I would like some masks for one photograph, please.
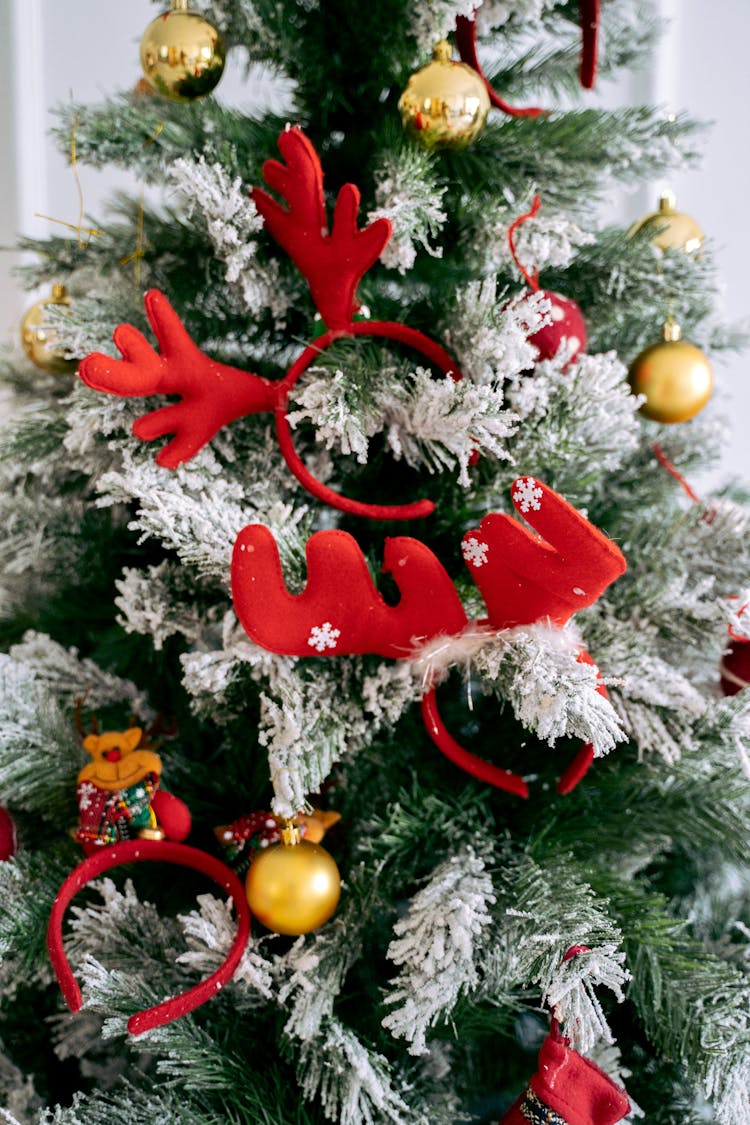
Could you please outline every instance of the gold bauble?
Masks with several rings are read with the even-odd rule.
[[[248,871],[246,881],[246,895],[252,914],[265,926],[276,933],[295,936],[313,931],[325,923],[335,911],[340,895],[340,875],[335,861],[322,846],[300,839],[298,827],[290,825],[282,831],[283,841],[257,853]]]
[[[75,371],[78,365],[77,359],[67,359],[60,350],[55,350],[54,344],[58,337],[56,330],[48,323],[47,308],[53,306],[70,307],[71,299],[63,285],[55,284],[52,289],[51,296],[38,301],[27,310],[21,322],[21,340],[25,353],[36,366],[51,374],[67,374]]]
[[[490,106],[490,100],[483,80],[475,70],[466,64],[452,60],[451,45],[442,39],[433,50],[433,61],[411,76],[399,100],[398,106],[405,129],[425,147],[429,149],[444,147],[458,149],[465,147],[475,139],[483,129]]]
[[[700,349],[681,339],[680,326],[670,319],[663,326],[663,340],[647,348],[638,355],[630,367],[629,382],[633,393],[645,395],[646,401],[639,409],[648,418],[659,423],[677,423],[686,421],[698,414],[708,401],[712,393],[713,379],[709,361]]]
[[[212,92],[223,74],[226,50],[223,40],[216,28],[202,16],[188,10],[187,0],[172,0],[172,10],[158,16],[149,24],[141,40],[140,57],[146,81],[153,90],[175,101],[191,101]]]
[[[670,249],[693,253],[701,248],[704,238],[703,230],[690,215],[675,209],[675,195],[671,192],[665,192],[659,197],[658,210],[650,213],[633,225],[629,232],[630,236],[643,229],[654,232],[651,241],[656,247],[662,250]]]

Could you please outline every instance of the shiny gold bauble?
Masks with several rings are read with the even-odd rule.
[[[246,895],[252,914],[265,926],[276,933],[295,936],[313,931],[325,923],[335,911],[340,895],[340,875],[335,861],[322,846],[300,839],[298,829],[292,825],[282,830],[283,841],[257,852],[248,871],[246,881]]]
[[[75,371],[78,365],[77,359],[68,359],[53,346],[58,337],[56,330],[50,325],[47,311],[49,307],[70,307],[71,299],[63,285],[55,284],[52,289],[51,296],[38,301],[27,310],[21,322],[21,340],[25,353],[36,366],[51,374],[67,374]]]
[[[175,101],[191,101],[212,92],[223,74],[225,59],[225,45],[217,29],[201,15],[188,10],[187,0],[172,0],[172,10],[156,17],[147,28],[141,40],[140,57],[146,81],[153,90]]]
[[[686,421],[698,414],[708,401],[712,393],[713,379],[709,361],[699,348],[681,339],[680,327],[672,320],[668,320],[663,327],[663,340],[647,348],[637,356],[630,368],[629,381],[633,393],[645,395],[646,401],[639,409],[648,418],[659,423],[677,423]]]
[[[434,48],[433,61],[411,76],[398,104],[403,124],[408,133],[419,140],[422,145],[429,149],[444,147],[458,149],[465,147],[477,137],[483,129],[490,106],[490,100],[483,80],[475,70],[466,64],[452,60],[450,43],[442,39]]]
[[[701,248],[704,238],[703,230],[690,215],[675,209],[675,198],[673,193],[665,192],[659,197],[658,210],[650,213],[633,225],[629,232],[630,236],[641,230],[653,231],[652,243],[661,250],[670,249],[693,253]]]

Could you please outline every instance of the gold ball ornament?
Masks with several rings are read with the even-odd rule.
[[[461,149],[471,143],[482,132],[490,106],[490,101],[483,79],[472,67],[452,59],[452,48],[446,40],[441,40],[434,48],[432,61],[410,77],[398,103],[404,129],[427,149],[444,148]]]
[[[670,249],[693,253],[700,249],[704,240],[704,233],[695,220],[689,215],[675,209],[676,198],[672,192],[663,192],[659,199],[658,209],[637,222],[629,229],[630,236],[643,229],[653,233],[651,240],[656,247],[662,250]]]
[[[68,374],[74,372],[78,365],[78,360],[66,358],[60,350],[56,350],[54,345],[59,336],[50,323],[47,310],[51,307],[70,307],[71,299],[64,285],[56,284],[52,288],[51,295],[38,301],[27,310],[21,322],[21,342],[27,356],[36,366],[50,374]]]
[[[223,73],[226,53],[224,41],[216,28],[202,16],[188,10],[188,0],[172,0],[171,11],[159,15],[149,24],[141,40],[140,57],[145,79],[152,90],[176,101],[192,101],[209,93],[216,87]]]
[[[709,400],[713,387],[712,371],[708,359],[700,349],[682,339],[679,325],[672,318],[663,325],[663,340],[647,348],[637,356],[630,368],[629,381],[633,393],[647,396],[640,408],[642,414],[653,421],[669,424],[687,421],[697,415]]]
[[[299,828],[289,823],[282,831],[282,842],[257,852],[249,868],[246,879],[246,896],[253,915],[267,928],[279,934],[296,936],[313,931],[325,923],[334,913],[340,897],[340,875],[335,861],[323,847],[300,838]]]

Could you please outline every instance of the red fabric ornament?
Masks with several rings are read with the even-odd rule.
[[[726,696],[733,696],[750,684],[750,641],[742,638],[733,638],[729,644],[720,662],[720,680],[722,692]]]
[[[4,861],[9,859],[15,854],[17,847],[17,837],[15,824],[10,815],[5,808],[0,807],[0,861]]]
[[[250,913],[242,884],[235,874],[220,861],[196,849],[179,843],[149,840],[132,840],[99,850],[79,864],[65,880],[56,897],[50,916],[47,934],[47,946],[52,965],[66,1002],[73,1013],[79,1011],[82,1005],[82,994],[65,955],[62,933],[63,918],[69,902],[83,886],[106,871],[127,863],[149,861],[172,863],[192,869],[206,876],[222,887],[231,896],[237,916],[237,933],[229,953],[220,967],[205,980],[183,993],[130,1017],[127,1024],[128,1032],[136,1035],[163,1025],[192,1011],[213,997],[230,980],[240,961],[250,933]]]
[[[402,596],[396,606],[388,606],[377,591],[361,551],[353,537],[340,530],[320,531],[309,538],[306,550],[308,577],[305,589],[298,595],[288,594],[275,541],[264,525],[251,525],[240,532],[233,551],[232,592],[238,618],[253,642],[275,653],[299,656],[373,653],[397,659],[413,658],[417,647],[437,637],[456,635],[468,624],[456,590],[445,569],[428,547],[416,539],[401,537],[386,539],[383,571],[392,575]],[[530,477],[516,480],[512,495],[517,511],[529,515],[536,536],[504,514],[489,514],[477,530],[466,533],[462,545],[464,557],[488,607],[489,621],[479,623],[499,630],[544,619],[562,626],[578,608],[592,604],[625,569],[625,561],[617,546],[553,491]],[[520,796],[528,797],[528,787],[520,776],[478,758],[454,741],[439,717],[434,685],[429,685],[422,699],[422,716],[432,740],[451,761],[480,780]],[[572,791],[593,761],[593,748],[586,743],[557,783],[560,794]],[[577,659],[593,664],[587,653],[580,652]],[[603,683],[596,689],[607,695]]]
[[[492,104],[507,114],[518,117],[534,118],[546,112],[538,107],[520,108],[513,108],[497,93],[484,73],[478,57],[475,21],[473,17],[457,16],[455,38],[456,44],[461,60],[475,69],[483,80]],[[582,45],[580,69],[580,81],[583,88],[588,89],[593,88],[597,66],[599,10],[599,0],[580,0],[579,6],[582,35]],[[482,6],[478,3],[475,12]]]
[[[177,842],[183,842],[191,832],[192,822],[190,811],[186,804],[178,797],[162,789],[158,789],[152,798],[151,805],[159,827],[164,831],[167,839]]]
[[[528,338],[537,350],[539,361],[555,358],[563,342],[567,342],[571,354],[565,366],[569,366],[587,346],[587,330],[580,308],[573,300],[555,292],[540,289],[537,270],[529,272],[521,262],[516,251],[514,238],[516,230],[525,222],[537,214],[541,206],[541,199],[537,194],[532,202],[530,211],[519,216],[508,229],[509,249],[514,262],[533,293],[540,293],[551,302],[550,322]]]
[[[279,137],[279,148],[287,164],[269,160],[263,168],[267,181],[289,204],[286,209],[260,189],[253,189],[253,199],[270,232],[301,269],[328,331],[305,348],[282,380],[273,382],[212,360],[193,343],[166,297],[154,289],[145,295],[146,312],[161,348],[158,354],[137,329],[121,324],[113,333],[122,361],[95,352],[84,359],[79,368],[80,378],[95,390],[122,396],[179,395],[182,400],[140,417],[133,426],[134,434],[147,442],[171,434],[175,435],[156,455],[157,463],[172,469],[194,456],[223,426],[240,417],[255,413],[273,412],[281,454],[303,487],[318,499],[348,513],[376,519],[412,519],[430,514],[435,506],[429,499],[396,506],[358,502],[341,496],[311,476],[294,448],[287,414],[289,393],[305,370],[338,338],[357,336],[391,339],[411,347],[432,367],[456,380],[462,378],[456,362],[438,343],[417,330],[392,321],[355,321],[357,284],[380,255],[392,231],[389,221],[381,218],[360,231],[357,226],[360,191],[352,184],[344,185],[338,195],[330,233],[327,226],[322,170],[315,148],[299,128],[287,128]]]
[[[522,1096],[501,1119],[499,1125],[596,1125],[614,1125],[629,1113],[630,1106],[626,1093],[590,1060],[571,1049],[567,1039],[559,1035],[555,1021],[539,1052],[537,1068]]]
[[[351,535],[339,530],[318,531],[309,538],[306,548],[308,578],[305,588],[298,596],[287,593],[276,543],[269,529],[260,524],[247,526],[236,539],[232,563],[232,594],[238,618],[253,642],[278,654],[301,656],[375,653],[399,659],[410,655],[419,643],[438,634],[460,632],[467,619],[456,590],[442,564],[424,543],[408,537],[387,538],[385,542],[382,572],[391,574],[402,596],[396,606],[387,605],[377,590],[359,546]]]

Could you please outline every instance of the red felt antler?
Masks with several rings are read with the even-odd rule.
[[[175,435],[157,454],[157,463],[171,469],[190,459],[226,424],[242,416],[274,410],[279,386],[256,375],[216,362],[203,353],[190,337],[167,298],[156,289],[146,293],[144,300],[147,315],[160,346],[159,354],[135,327],[124,323],[115,329],[114,340],[123,358],[118,360],[101,353],[93,353],[84,358],[79,367],[80,378],[94,390],[126,397],[161,395],[180,395],[182,400],[144,415],[133,424],[133,433],[142,440],[150,441],[168,434]]]
[[[391,234],[391,223],[382,217],[361,230],[356,226],[361,194],[355,185],[348,183],[341,188],[335,205],[332,228],[328,231],[323,186],[323,172],[317,153],[309,140],[299,128],[289,128],[279,136],[278,146],[287,165],[274,160],[265,162],[263,171],[266,182],[284,198],[288,205],[286,210],[262,189],[254,188],[252,197],[269,231],[294,261],[307,280],[316,306],[327,326],[332,329],[349,328],[358,307],[355,296],[358,283],[380,256]]]
[[[593,604],[608,586],[626,570],[626,562],[618,547],[557,493],[532,477],[517,478],[512,487],[512,500],[516,509],[538,534],[534,534],[506,514],[491,513],[482,520],[479,529],[467,532],[462,541],[464,558],[486,604],[490,621],[498,629],[549,619],[555,625],[564,625],[576,610]]]
[[[308,577],[304,591],[296,596],[289,593],[284,582],[277,545],[270,531],[264,525],[251,525],[242,530],[235,544],[232,563],[232,594],[238,618],[251,639],[268,650],[282,654],[304,656],[374,653],[394,658],[404,658],[429,636],[460,631],[467,619],[453,583],[434,554],[421,541],[403,536],[385,540],[383,572],[391,574],[402,596],[396,606],[388,606],[376,589],[360,547],[349,533],[337,530],[319,531],[309,538],[306,549]]]
[[[533,534],[506,514],[491,513],[482,520],[479,529],[467,532],[462,541],[463,556],[487,606],[490,625],[502,629],[547,619],[556,626],[564,625],[576,610],[592,604],[627,567],[619,548],[558,494],[530,476],[515,480],[511,496],[517,509],[540,535]],[[421,706],[426,729],[442,753],[475,777],[519,796],[528,797],[528,786],[518,774],[501,770],[471,753],[453,739],[439,715],[434,684],[424,693]],[[593,745],[584,743],[557,783],[558,793],[567,794],[578,784],[594,761]],[[584,649],[577,654],[578,662],[594,664]],[[596,690],[606,698],[606,686],[600,682]]]

